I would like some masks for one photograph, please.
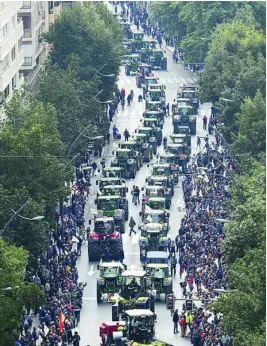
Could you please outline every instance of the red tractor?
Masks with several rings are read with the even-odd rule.
[[[151,77],[155,75],[152,72],[152,66],[149,64],[140,64],[139,67],[136,77],[136,84],[138,88],[141,88],[141,86],[144,82],[145,77]]]
[[[95,225],[94,230],[90,235],[88,242],[88,253],[89,261],[98,261],[108,253],[111,259],[115,260],[119,260],[122,248],[123,247],[122,242],[122,238],[120,232],[116,230],[115,221],[113,217],[104,217],[100,218],[96,218],[94,224]]]
[[[101,326],[100,327],[99,336],[100,336],[102,341],[100,345],[101,346],[103,346],[110,345],[112,341],[116,338],[116,332],[123,331],[125,327],[126,323],[125,321],[121,321],[117,322],[103,322]]]

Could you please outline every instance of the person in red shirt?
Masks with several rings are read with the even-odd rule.
[[[203,129],[206,130],[207,130],[207,120],[208,120],[206,116],[205,114],[202,120],[203,120]]]

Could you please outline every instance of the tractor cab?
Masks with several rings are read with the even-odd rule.
[[[140,260],[141,258],[141,253],[142,249],[146,249],[146,251],[167,251],[168,245],[168,240],[166,236],[167,234],[165,229],[164,228],[163,224],[155,223],[150,223],[146,224],[142,224],[140,227],[141,231],[141,237],[139,238],[140,254]]]
[[[140,62],[139,54],[131,54],[126,56],[125,67],[125,74],[128,76],[132,73],[130,72],[137,73],[139,66],[139,60]]]
[[[97,279],[97,304],[101,303],[101,300],[104,294],[109,295],[107,294],[112,294],[117,293],[121,284],[121,276],[122,272],[126,269],[126,266],[119,262],[114,261],[110,262],[106,262],[100,261],[99,265],[97,265],[97,269],[99,270],[99,275]]]
[[[101,171],[103,172],[103,176],[107,178],[114,178],[114,177],[118,178],[122,178],[123,174],[123,169],[120,167],[106,167]]]
[[[150,55],[152,54],[153,49],[157,48],[156,47],[157,41],[153,39],[145,38],[143,41],[143,48],[141,50],[141,60],[144,64],[145,63],[149,62]]]
[[[191,102],[190,98],[181,98],[177,96],[177,103],[177,107],[186,106],[191,106]],[[180,93],[178,91],[177,95]]]
[[[163,210],[167,209],[166,202],[166,198],[160,197],[149,197],[151,198],[143,199],[142,208],[142,210],[145,210],[146,207],[148,207],[155,210]]]
[[[163,113],[165,116],[165,114],[161,109],[162,106],[160,101],[147,101],[146,104],[146,112],[151,111],[155,112],[155,111]]]
[[[183,86],[180,90],[179,95],[178,93],[179,98],[185,98],[190,99],[192,105],[194,109],[194,114],[197,114],[197,111],[199,107],[198,93],[197,88],[196,86],[190,86],[186,85],[188,86]]]
[[[145,76],[144,80],[141,86],[143,89],[143,98],[146,98],[148,89],[150,85],[155,84],[159,83],[158,82],[158,78],[154,76],[149,77]]]
[[[184,173],[187,168],[187,163],[189,159],[187,150],[187,146],[186,146],[179,144],[168,144],[167,149],[169,153],[173,154],[177,157],[179,164],[179,170]]]
[[[145,77],[151,77],[155,75],[152,73],[152,69],[150,64],[140,64],[138,70],[136,77],[136,84],[138,88],[141,88],[143,83],[144,83],[145,79]]]
[[[154,49],[153,48],[152,53],[150,56],[149,62],[151,63],[152,67],[152,69],[158,69],[167,70],[167,58],[168,57],[164,56],[164,52],[160,49]]]
[[[156,151],[155,149],[156,145],[155,146],[156,139],[154,138],[150,138],[146,135],[148,134],[140,133],[134,133],[136,134],[132,137],[133,141],[135,141],[137,145],[140,149],[142,157],[144,162],[148,162],[152,159],[153,155]]]
[[[160,128],[162,129],[163,127],[163,121],[162,123],[159,119],[155,118],[146,118],[139,120],[142,121],[142,125],[143,127]]]
[[[144,196],[151,197],[164,197],[164,188],[160,186],[144,186],[146,187],[141,189],[144,190]]]
[[[187,142],[188,142],[188,136],[185,134],[172,134],[170,137],[173,144],[180,144],[184,146],[185,148],[185,154],[186,152],[188,156],[189,155],[191,154],[191,146],[188,146]],[[190,140],[191,138],[191,136],[189,136]]]
[[[173,133],[176,134],[181,134],[186,135],[186,139],[185,140],[188,146],[191,147],[191,142],[190,127],[188,126],[176,126],[175,130],[177,131]]]
[[[136,173],[139,168],[140,168],[142,163],[140,161],[136,160],[136,156],[137,158],[139,153],[134,150],[130,149],[117,149],[116,152],[116,158],[111,161],[111,166],[114,167],[121,167],[123,170],[123,177],[126,178],[135,178]]]
[[[126,188],[122,185],[106,185],[106,186],[102,188],[101,194],[107,196],[119,195],[125,197],[126,193],[127,190],[128,192],[128,188]]]
[[[192,106],[185,106],[185,105],[176,109],[173,114],[173,121],[174,133],[178,133],[178,127],[183,126],[189,126],[191,135],[195,135],[196,133],[196,115],[194,114],[194,110]]]
[[[96,179],[96,184],[98,187],[97,197],[98,196],[101,194],[106,194],[104,193],[103,193],[103,189],[107,186],[118,186],[121,188],[121,192],[123,197],[126,197],[127,187],[126,189],[126,184],[124,180],[119,178],[101,178],[97,180]]]
[[[160,101],[162,106],[165,104],[165,86],[161,84],[157,84],[153,85],[150,85],[148,89],[148,97],[146,101],[146,102],[151,101]],[[155,86],[159,86],[158,88]]]
[[[142,217],[142,224],[157,223],[162,224],[163,226],[163,230],[164,234],[167,234],[169,230],[169,212],[168,214],[167,210],[154,210],[146,206],[144,210],[138,214]]]
[[[164,119],[165,113],[163,111],[155,110],[149,111],[151,110],[147,110],[143,113],[143,117],[147,119],[149,118],[153,118],[154,120],[154,118],[158,119],[158,121],[160,125],[164,123]]]
[[[120,295],[125,299],[132,299],[136,298],[142,294],[144,292],[145,294],[146,290],[145,277],[146,272],[144,271],[131,270],[127,270],[122,273],[122,284],[120,292]]]
[[[174,194],[174,184],[176,183],[174,180],[174,176],[173,178],[174,171],[173,174],[168,176],[162,176],[156,175],[158,176],[153,176],[153,175],[147,178],[146,181],[148,185],[154,185],[163,187],[171,190],[172,197]]]
[[[171,175],[171,171],[170,166],[168,163],[163,164],[159,163],[160,164],[153,164],[152,169],[152,175],[155,176],[169,176]]]
[[[162,130],[158,127],[141,127],[137,128],[136,132],[141,134],[145,134],[149,137],[149,141],[154,147],[154,154],[156,154],[157,149],[157,145],[161,145],[162,141]]]
[[[128,327],[128,339],[134,341],[132,345],[153,345],[167,346],[167,344],[161,341],[155,339],[155,329],[156,315],[150,310],[143,310],[135,309],[126,311],[126,317],[127,315],[126,323]]]
[[[114,260],[119,260],[122,247],[122,240],[120,232],[120,227],[117,223],[113,217],[96,217],[94,221],[94,231],[90,233],[88,241],[88,253],[89,261],[98,261],[105,255],[108,250],[110,254],[110,257]]]
[[[173,176],[174,180],[174,184],[177,184],[179,180],[179,173],[178,175],[179,169],[179,160],[176,156],[176,155],[170,153],[166,153],[162,155],[161,154],[159,161],[162,164],[169,164],[171,173]]]
[[[159,251],[148,251],[147,254],[147,262],[146,260],[147,265],[152,264],[150,263],[157,264],[167,264],[168,266],[169,260],[169,256],[167,252]]]
[[[173,289],[173,285],[169,270],[169,265],[166,263],[150,263],[146,265],[147,279],[147,286],[151,287],[155,292],[156,290],[156,296],[159,300],[161,294],[165,294],[165,301],[166,299],[168,294],[171,294]]]

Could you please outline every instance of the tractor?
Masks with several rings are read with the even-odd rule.
[[[130,346],[128,345],[137,346],[174,346],[170,344],[155,338],[155,329],[156,315],[151,310],[145,309],[134,309],[130,310],[125,310],[125,317],[126,321],[114,322],[106,322],[101,324],[99,334],[101,338],[101,346]]]
[[[183,98],[190,99],[191,103],[192,106],[194,110],[194,114],[198,114],[197,113],[199,106],[198,93],[198,89],[196,86],[192,85],[183,85],[185,86],[181,87],[178,94],[179,98]]]
[[[140,166],[138,166],[138,162],[141,162],[136,160],[136,156],[139,154],[135,151],[130,149],[117,149],[116,152],[116,158],[111,161],[111,167],[119,167],[123,168],[123,177],[126,178],[135,178],[136,173]]]
[[[142,127],[157,128],[158,128],[162,129],[163,127],[163,122],[160,120],[156,118],[145,118],[140,120],[142,123]]]
[[[102,297],[105,293],[105,295],[113,294],[119,291],[121,284],[121,275],[123,271],[127,269],[126,265],[122,264],[123,263],[113,261],[111,262],[103,262],[101,261],[97,267],[99,271],[99,275],[97,279],[97,304],[101,303]]]
[[[168,295],[172,293],[173,289],[173,284],[171,276],[170,277],[169,267],[168,263],[150,263],[146,265],[147,281],[147,285],[149,288],[150,286],[153,291],[156,291],[156,299],[160,299],[160,295],[163,294],[165,295],[165,302],[166,300]],[[163,252],[165,257],[166,251],[165,249],[165,252],[161,251],[160,252],[160,257],[162,256],[161,252]],[[158,251],[154,252],[153,250],[154,254],[159,252]]]
[[[143,248],[147,251],[164,251],[166,252],[168,248],[168,238],[167,238],[164,230],[163,229],[163,225],[158,223],[150,223],[146,224],[142,224],[140,227],[141,231],[141,237],[139,238],[140,254],[140,261],[141,259],[141,252]]]
[[[100,192],[99,196],[103,195],[106,196],[112,196],[117,195],[124,197],[126,197],[126,193],[124,192],[128,192],[128,188],[123,187],[125,186],[119,185],[107,185],[103,187],[101,192]]]
[[[100,218],[96,218],[94,222],[94,231],[90,233],[88,241],[88,253],[89,261],[99,261],[109,251],[111,258],[115,260],[119,260],[121,251],[123,246],[122,242],[122,238],[120,232],[116,231],[117,227],[115,221],[113,217],[104,217]]]
[[[186,135],[186,137],[185,141],[187,144],[187,146],[191,147],[191,139],[190,130],[189,126],[176,126],[174,130],[175,130],[174,134],[182,134]]]
[[[145,207],[145,209],[139,213],[139,215],[142,219],[142,223],[140,227],[142,228],[143,226],[142,227],[143,224],[154,223],[158,223],[163,225],[163,234],[167,234],[168,233],[170,228],[169,225],[169,218],[170,216],[167,210],[154,210],[150,208]]]
[[[159,175],[153,175],[147,178],[146,181],[148,185],[156,186],[160,186],[166,189],[166,188],[171,190],[172,197],[174,194],[174,184],[176,184],[177,183],[179,178],[174,174],[176,172],[173,172],[172,175],[165,176]],[[178,173],[177,174],[178,176]]]
[[[120,178],[120,180],[123,176],[123,168],[119,167],[105,167],[102,171],[103,177],[108,178]]]
[[[152,53],[153,49],[157,48],[156,47],[157,41],[153,39],[151,39],[147,38],[143,40],[144,47],[141,50],[141,54],[140,52],[141,58],[142,63],[147,63],[149,60],[150,56]]]
[[[149,63],[153,66],[152,67],[153,70],[158,69],[167,70],[167,58],[164,54],[162,50],[154,49],[153,51],[152,49],[152,53],[149,59]]]
[[[149,137],[149,142],[151,138],[155,138],[154,153],[156,156],[157,146],[161,145],[162,141],[162,130],[158,127],[159,128],[147,127],[140,127],[136,130],[136,133],[145,134]]]
[[[161,164],[169,164],[171,174],[173,175],[174,179],[174,184],[177,184],[179,180],[179,160],[176,156],[176,155],[168,153],[164,153],[166,154],[160,155],[159,162]]]
[[[167,208],[167,206],[166,199],[162,197],[152,197],[148,198],[143,198],[142,205],[142,210],[143,214],[145,210],[148,206],[150,209],[159,210],[166,210]]]
[[[158,121],[160,127],[163,128],[164,120],[165,113],[162,111],[155,110],[153,111],[146,110],[143,114],[143,116],[145,119],[149,119],[150,118],[155,119],[155,117]]]
[[[174,144],[180,144],[184,146],[186,148],[184,149],[186,154],[189,155],[191,154],[191,146],[192,145],[188,146],[188,136],[185,134],[174,134],[170,135],[171,142]],[[189,136],[190,141],[191,143],[191,136]]]
[[[136,86],[139,88],[141,88],[143,83],[144,83],[145,79],[145,77],[152,77],[155,75],[152,72],[151,65],[147,64],[140,64],[139,67],[136,77]]]
[[[144,190],[143,199],[154,197],[161,197],[166,199],[166,209],[170,209],[172,196],[172,192],[170,188],[165,188],[161,186],[153,185],[149,185],[144,188],[141,189]]]
[[[154,180],[155,184],[155,185],[162,186],[169,188],[171,188],[172,192],[172,196],[174,193],[174,184],[177,184],[179,180],[178,172],[177,167],[172,167],[172,165],[168,163],[162,164],[164,163],[156,163],[152,165],[152,177],[151,182],[153,183]],[[163,179],[156,181],[158,180],[153,178],[156,177],[156,176],[160,178],[169,178],[169,180]]]
[[[132,152],[135,151],[135,155],[134,157],[137,164],[138,171],[142,166],[144,161],[143,159],[142,152],[140,145],[138,145],[135,140],[130,139],[130,140],[123,142],[118,143],[119,149],[130,149]]]
[[[139,64],[139,55],[137,54],[136,54],[127,55],[127,56],[125,64],[125,74],[128,76],[130,76],[131,72],[136,73],[138,72]]]
[[[128,190],[126,187],[126,183],[125,180],[118,178],[105,178],[105,177],[96,180],[96,185],[98,186],[98,190],[97,195],[98,197],[100,194],[100,192],[105,195],[105,193],[103,193],[103,188],[105,188],[107,186],[119,186],[120,190],[120,195],[123,195],[121,196],[126,197],[126,192],[127,194]]]
[[[146,99],[147,93],[150,85],[153,84],[157,84],[158,82],[158,78],[154,76],[150,76],[150,77],[145,76],[144,80],[141,86],[143,90],[143,98]]]
[[[166,86],[161,84],[156,84],[154,85],[150,85],[148,89],[148,96],[146,102],[146,103],[149,101],[156,101],[161,102],[161,106],[165,105],[166,97],[165,92]],[[146,107],[147,109],[147,106]]]
[[[95,202],[97,206],[97,214],[95,215],[101,216],[105,216],[114,217],[114,220],[115,218],[117,224],[120,225],[120,229],[121,233],[125,233],[125,226],[124,221],[127,221],[129,216],[129,209],[128,202],[127,198],[122,197],[119,195],[115,195],[105,196],[103,195],[98,197],[95,201]]]
[[[177,114],[176,111],[173,115],[173,121],[174,133],[177,133],[177,127],[180,126],[189,126],[191,135],[196,135],[196,116],[194,115],[193,108],[192,106],[182,106],[177,108]]]
[[[185,172],[187,168],[187,164],[189,160],[187,146],[179,144],[168,144],[167,147],[167,151],[172,154],[173,154],[177,157],[179,166],[179,171],[181,172]]]
[[[149,138],[146,134],[136,133],[135,134],[132,138],[132,140],[136,142],[138,149],[139,147],[139,153],[140,151],[144,162],[149,162],[153,157],[154,151],[155,153],[155,146],[157,149],[156,140],[154,137]]]

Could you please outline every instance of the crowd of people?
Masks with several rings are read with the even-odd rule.
[[[72,194],[70,205],[64,207],[62,218],[59,212],[55,215],[58,225],[57,229],[50,233],[50,246],[48,251],[40,258],[38,268],[36,272],[29,272],[28,277],[35,283],[40,286],[45,295],[46,301],[38,310],[32,312],[28,306],[23,313],[20,329],[20,339],[16,342],[16,346],[34,346],[39,342],[45,346],[69,345],[80,346],[80,337],[76,329],[80,320],[80,312],[82,308],[82,303],[83,291],[86,283],[79,282],[79,277],[76,265],[77,259],[81,255],[82,243],[86,239],[84,225],[84,212],[87,193],[89,189],[90,179],[90,175],[89,171],[79,171],[77,175],[77,180],[75,184],[78,189]],[[32,314],[39,318],[39,325],[34,326]]]

